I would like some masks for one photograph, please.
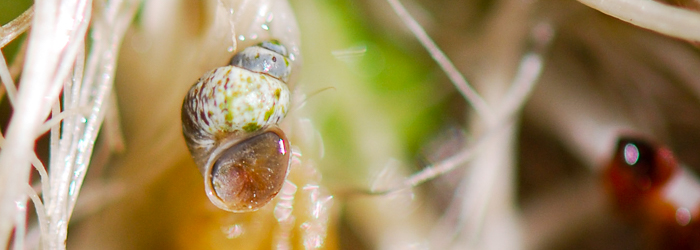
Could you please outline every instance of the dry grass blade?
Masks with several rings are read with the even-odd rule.
[[[607,14],[629,23],[667,35],[695,42],[700,42],[700,13],[693,11],[672,6],[653,0],[618,0],[614,1],[598,0],[578,0],[582,3]]]
[[[34,8],[30,7],[26,11],[16,18],[11,21],[11,22],[0,27],[0,49],[23,33],[31,26],[31,21],[34,15]]]

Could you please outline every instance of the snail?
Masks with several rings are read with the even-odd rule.
[[[212,203],[221,209],[233,212],[244,212],[255,211],[271,201],[281,189],[286,178],[290,163],[290,143],[283,131],[277,125],[286,115],[290,105],[290,96],[287,84],[291,71],[291,67],[286,48],[274,39],[247,48],[235,55],[227,66],[217,68],[206,73],[191,87],[184,99],[181,114],[183,134],[189,150],[199,170],[204,178],[205,192]]]

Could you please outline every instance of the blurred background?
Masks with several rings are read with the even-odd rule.
[[[104,125],[77,209],[70,224],[67,246],[77,249],[235,249],[270,249],[285,241],[293,249],[309,248],[307,235],[320,237],[323,249],[499,249],[489,242],[508,241],[511,247],[534,249],[636,249],[654,247],[640,230],[616,217],[605,194],[601,173],[613,155],[618,135],[635,134],[668,145],[688,169],[700,170],[700,76],[700,56],[696,44],[638,28],[573,1],[461,0],[417,0],[401,2],[490,105],[497,108],[504,100],[526,53],[536,53],[544,65],[528,99],[506,120],[508,140],[488,156],[495,165],[507,158],[504,169],[495,172],[501,182],[475,192],[498,196],[484,206],[487,211],[476,222],[462,218],[469,200],[465,187],[480,187],[470,170],[490,167],[490,161],[460,162],[461,167],[411,189],[387,194],[365,194],[379,187],[394,186],[412,174],[445,161],[452,156],[475,150],[473,146],[489,138],[491,131],[386,1],[292,0],[290,4],[301,35],[283,43],[299,44],[302,58],[296,63],[294,89],[298,109],[293,109],[283,125],[300,155],[301,164],[293,165],[289,178],[297,186],[291,227],[287,228],[274,217],[274,204],[255,213],[233,214],[218,210],[206,199],[201,177],[186,149],[180,130],[179,111],[184,93],[204,72],[225,64],[233,51],[204,48],[214,23],[217,1],[179,1],[145,1],[122,43],[115,83],[120,127]],[[28,8],[32,1],[0,0],[0,22],[5,24]],[[327,217],[313,217],[313,195],[332,196],[332,202],[322,203]],[[2,49],[10,65],[25,38],[20,37]],[[483,224],[500,223],[487,215],[502,216],[509,222],[492,227],[498,232],[491,235]],[[37,152],[46,163],[48,140],[37,140]],[[4,127],[11,111],[5,97],[0,105]],[[118,133],[117,145],[105,137]],[[693,3],[671,3],[693,9]],[[311,186],[319,187],[320,193],[307,192]],[[310,230],[309,221],[322,228]]]

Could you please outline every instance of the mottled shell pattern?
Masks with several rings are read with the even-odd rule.
[[[290,101],[289,89],[286,83],[291,72],[291,68],[285,47],[274,40],[249,47],[235,55],[228,66],[220,67],[206,73],[191,87],[184,100],[182,110],[182,126],[187,145],[205,180],[205,190],[212,203],[225,210],[236,212],[254,211],[265,205],[279,192],[286,177],[289,165],[290,145],[283,131],[276,126],[286,115],[289,109]]]
[[[188,95],[193,110],[197,116],[194,122],[204,132],[215,137],[234,132],[254,132],[265,126],[278,123],[287,113],[289,102],[289,91],[286,85],[281,81],[268,75],[258,73],[235,66],[225,66],[213,70],[205,74],[191,90]]]

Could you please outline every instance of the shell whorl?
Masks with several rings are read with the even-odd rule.
[[[245,49],[233,57],[230,65],[217,68],[206,73],[191,87],[184,100],[181,113],[183,132],[188,147],[200,171],[204,175],[207,195],[214,204],[225,210],[237,212],[254,211],[273,199],[284,182],[289,164],[289,142],[282,131],[276,126],[286,115],[289,109],[290,101],[289,89],[286,82],[292,69],[285,55],[286,50],[280,50],[274,47],[268,48],[263,43]],[[283,48],[278,43],[267,43]]]
[[[288,53],[285,47],[275,40],[260,43],[256,46],[249,47],[234,56],[229,64],[248,69],[255,72],[265,73],[281,80],[287,83],[291,72],[290,62],[288,58]]]
[[[185,105],[195,115],[193,122],[197,129],[211,136],[219,136],[224,133],[239,132],[254,132],[261,128],[278,123],[285,117],[290,103],[288,86],[280,80],[267,75],[254,72],[235,66],[225,66],[213,70],[205,74],[188,92]]]

